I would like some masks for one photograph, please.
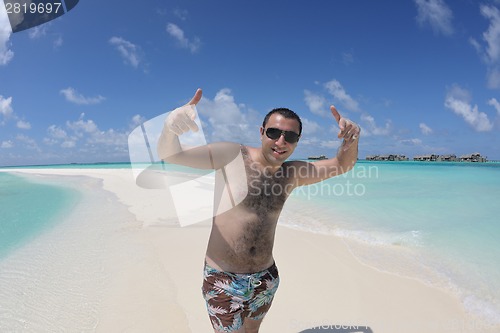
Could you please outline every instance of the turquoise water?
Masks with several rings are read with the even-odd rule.
[[[102,181],[93,177],[71,176],[55,176],[28,174],[8,174],[0,171],[0,226],[2,254],[0,258],[0,332],[94,332],[99,323],[103,300],[113,282],[112,277],[121,276],[123,268],[132,263],[139,265],[144,258],[143,247],[138,245],[135,237],[133,242],[129,233],[123,231],[129,227],[137,228],[138,224],[125,206],[118,203],[114,195],[102,189]]]
[[[85,163],[63,164],[42,165],[20,166],[2,166],[1,168],[6,170],[11,169],[33,169],[31,168],[44,169],[60,168],[65,169],[127,169],[131,167],[131,164],[128,162],[123,162],[119,163],[91,163],[83,164]],[[144,165],[150,165],[149,163]]]
[[[78,196],[77,192],[61,187],[27,181],[25,178],[11,174],[0,172],[0,258],[6,255],[11,251],[28,241],[44,230],[53,227],[56,223],[56,219],[58,215],[68,210],[74,203]]]
[[[315,218],[312,224],[306,225],[294,220],[294,224],[311,231],[332,233],[368,246],[369,250],[359,251],[353,246],[354,254],[359,254],[367,263],[388,271],[416,276],[426,282],[450,289],[459,296],[468,310],[490,322],[500,323],[500,290],[497,285],[500,280],[500,203],[500,163],[481,163],[366,162],[361,160],[352,171],[345,175],[328,180],[323,183],[294,193],[292,200],[310,207],[304,213]],[[404,252],[407,257],[409,264],[402,264],[397,258]]]

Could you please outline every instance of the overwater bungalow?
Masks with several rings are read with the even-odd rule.
[[[436,161],[438,159],[438,155],[436,154],[428,154],[426,155],[422,155],[416,156],[412,159],[415,161]]]
[[[408,161],[408,157],[404,156],[406,155],[393,154],[390,154],[386,155],[372,155],[366,156],[365,160],[378,161]]]
[[[473,154],[463,155],[460,158],[461,163],[462,162],[486,162],[487,160],[487,158],[483,156],[482,157],[480,153],[471,153]]]
[[[437,159],[437,161],[442,162],[455,162],[459,161],[455,154],[451,154],[447,155],[440,155]]]
[[[487,162],[487,158],[479,153],[474,153],[472,154],[463,155],[460,157],[458,157],[454,154],[440,155],[434,154],[418,155],[413,157],[413,161],[418,161],[435,162],[433,161],[442,162]],[[386,155],[372,155],[366,156],[365,160],[372,161],[408,161],[409,159],[405,155],[390,154]]]

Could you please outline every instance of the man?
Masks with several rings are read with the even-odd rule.
[[[315,183],[351,170],[357,161],[359,126],[349,120],[342,118],[334,106],[330,107],[332,114],[341,129],[337,137],[344,139],[336,157],[311,163],[303,161],[287,161],[297,146],[302,130],[301,120],[293,111],[283,108],[273,110],[266,116],[260,130],[261,148],[254,148],[232,143],[214,143],[193,149],[186,149],[181,146],[178,136],[189,131],[197,131],[194,106],[201,100],[202,92],[199,88],[189,103],[173,111],[167,118],[158,145],[158,153],[161,159],[171,163],[206,169],[223,170],[221,178],[216,176],[216,194],[215,211],[205,259],[204,281],[202,289],[211,322],[215,332],[228,332],[251,333],[258,332],[262,321],[270,307],[279,282],[278,272],[272,254],[276,227],[279,215],[288,196],[294,188]],[[230,166],[237,156],[241,156],[244,166],[243,171],[231,180],[226,176],[232,172]],[[220,211],[224,195],[231,198],[232,205]],[[235,183],[234,178],[245,180]]]

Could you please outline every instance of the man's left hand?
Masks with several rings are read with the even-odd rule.
[[[332,114],[339,126],[340,130],[338,134],[338,138],[344,138],[343,150],[348,150],[351,145],[359,139],[361,129],[357,124],[350,120],[342,117],[335,107],[335,106],[331,105],[330,108]]]

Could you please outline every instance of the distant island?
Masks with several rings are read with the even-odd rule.
[[[311,160],[321,160],[326,159],[328,158],[324,155],[321,155],[317,156],[309,156],[308,159]]]
[[[443,155],[433,154],[413,156],[413,161],[439,162],[487,162],[487,157],[483,156],[479,153],[471,153],[473,154],[468,154],[458,157],[454,154]],[[365,160],[374,161],[409,161],[409,158],[404,155],[396,154],[388,154],[386,155],[374,155],[366,156]]]

